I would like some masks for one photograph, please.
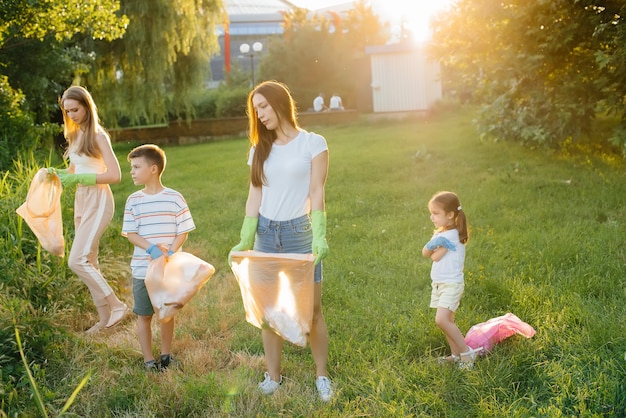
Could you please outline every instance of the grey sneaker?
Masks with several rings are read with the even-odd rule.
[[[162,371],[161,366],[156,360],[151,360],[147,362],[144,362],[144,366],[147,372],[160,372]]]
[[[279,387],[282,383],[282,374],[280,377],[280,381],[278,382],[272,380],[268,372],[264,372],[264,381],[258,384],[258,388],[262,394],[266,395],[270,395],[274,393]]]
[[[320,400],[324,402],[329,402],[332,398],[333,392],[331,386],[331,381],[325,376],[320,376],[316,379],[315,383],[318,393]]]

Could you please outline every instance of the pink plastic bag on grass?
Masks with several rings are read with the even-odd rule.
[[[160,322],[167,322],[199,291],[215,272],[215,267],[190,253],[182,252],[177,252],[169,257],[160,257],[149,264],[145,279],[145,284],[152,304],[158,316]]]
[[[528,338],[534,336],[536,332],[534,328],[528,324],[522,321],[512,313],[507,313],[505,315],[491,319],[485,322],[474,325],[470,328],[465,337],[465,341],[468,346],[473,348],[484,347],[480,354],[486,354],[492,350],[494,345],[513,335],[518,334]]]
[[[60,203],[62,188],[59,178],[55,175],[48,175],[47,170],[43,168],[36,173],[31,182],[25,203],[20,206],[15,212],[22,217],[38,239],[42,247],[51,253],[60,257],[64,257],[64,243],[62,219],[61,203]]]
[[[301,347],[306,347],[312,323],[313,314],[314,286],[314,257],[310,254],[276,254],[251,251],[231,252],[231,268],[240,286],[247,322],[259,328],[268,327],[286,340]]]

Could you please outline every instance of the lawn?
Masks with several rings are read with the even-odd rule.
[[[91,370],[90,382],[80,391],[69,412],[79,416],[162,417],[253,416],[452,416],[540,417],[579,416],[617,417],[626,415],[626,308],[624,229],[626,222],[626,164],[620,157],[578,143],[556,150],[529,149],[513,143],[481,141],[472,124],[472,108],[430,117],[371,122],[364,119],[351,125],[309,127],[327,138],[330,151],[330,168],[326,191],[330,255],[324,262],[323,306],[330,334],[329,370],[337,396],[327,405],[317,400],[314,388],[314,366],[309,350],[286,344],[283,359],[285,382],[277,394],[265,398],[255,391],[265,369],[259,330],[246,323],[238,287],[226,261],[229,249],[237,243],[247,191],[246,138],[236,138],[211,143],[165,148],[169,160],[162,181],[185,195],[197,227],[184,248],[214,265],[218,271],[195,298],[178,314],[174,350],[183,367],[158,375],[144,373],[133,319],[96,338],[84,338],[80,331],[95,321],[84,286],[70,275],[77,293],[83,296],[83,307],[56,311],[54,319],[71,333],[64,346],[66,361],[49,366],[45,383],[56,391],[53,406],[68,398],[81,379]],[[465,269],[466,291],[456,317],[462,333],[477,323],[511,312],[535,328],[537,335],[528,339],[516,335],[504,341],[467,372],[438,364],[437,357],[448,353],[444,335],[434,325],[434,311],[430,309],[430,262],[420,254],[433,229],[426,206],[430,197],[439,190],[456,191],[471,225]],[[125,157],[133,144],[116,144],[124,176],[121,184],[114,186],[116,216],[103,241],[101,265],[127,302],[132,303],[128,272],[130,245],[119,236],[124,200],[134,189]],[[155,351],[159,346],[155,327]]]

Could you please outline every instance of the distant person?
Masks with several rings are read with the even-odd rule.
[[[161,371],[168,368],[173,362],[171,348],[174,332],[174,318],[164,323],[160,323],[161,337],[161,353],[159,363],[155,360],[152,350],[152,341],[151,320],[155,312],[145,285],[145,277],[150,261],[163,256],[169,256],[180,250],[188,235],[195,227],[190,211],[184,198],[180,193],[163,185],[160,179],[166,164],[166,157],[164,151],[156,145],[147,144],[133,149],[128,156],[131,167],[130,172],[135,185],[144,186],[142,190],[132,193],[127,199],[123,218],[122,235],[127,237],[134,247],[131,263],[134,304],[133,312],[138,315],[137,331],[146,371]]]
[[[97,333],[105,328],[111,328],[123,320],[128,311],[127,305],[121,301],[103,276],[98,263],[99,242],[114,215],[114,201],[110,184],[120,183],[121,175],[120,167],[111,145],[110,137],[100,124],[96,105],[90,93],[82,86],[70,86],[59,99],[64,122],[64,135],[68,145],[64,157],[70,159],[69,169],[48,168],[48,173],[58,175],[63,187],[68,188],[77,185],[74,203],[74,236],[68,260],[69,267],[85,284],[89,290],[100,320],[85,332],[90,335]]]
[[[482,348],[471,348],[466,344],[463,336],[454,321],[454,314],[458,307],[464,290],[464,275],[465,245],[468,240],[467,218],[456,193],[443,191],[434,195],[428,203],[430,218],[436,228],[432,239],[423,247],[422,255],[433,260],[431,271],[432,289],[430,307],[437,309],[435,321],[437,326],[443,331],[450,346],[451,354],[440,361],[455,363],[462,369],[468,369],[472,367],[477,354]]]
[[[334,92],[329,101],[329,108],[331,111],[335,111],[344,110],[344,108],[341,97],[336,94]]]
[[[313,309],[313,319],[308,339],[316,368],[315,383],[319,398],[325,402],[331,400],[333,391],[327,373],[328,351],[328,332],[321,305],[322,287],[322,260],[328,253],[326,235],[325,186],[328,170],[328,145],[323,136],[301,129],[297,124],[295,103],[287,87],[279,82],[264,82],[255,87],[249,95],[247,104],[249,124],[250,148],[248,160],[250,167],[250,184],[245,209],[245,216],[240,235],[241,240],[231,251],[252,250],[269,253],[290,253],[313,254],[315,258]],[[281,361],[283,338],[267,327],[261,330],[267,370],[264,375],[265,379],[257,386],[262,394],[269,395],[277,391],[282,382]]]
[[[324,95],[323,93],[319,93],[319,95],[314,99],[313,104],[313,108],[315,112],[319,112],[323,111],[327,109],[327,107],[325,103]]]

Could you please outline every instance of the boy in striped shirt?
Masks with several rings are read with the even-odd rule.
[[[174,331],[174,319],[160,324],[161,332],[161,348],[160,363],[155,358],[152,351],[152,341],[151,322],[154,310],[145,285],[146,272],[151,260],[164,256],[168,256],[180,250],[189,232],[196,228],[185,200],[180,193],[163,185],[160,179],[166,164],[166,157],[164,151],[156,145],[148,144],[133,149],[128,156],[131,167],[131,174],[134,184],[143,186],[143,189],[132,193],[128,198],[125,205],[122,232],[134,246],[131,267],[133,279],[134,312],[138,315],[138,336],[146,369],[150,371],[160,371],[166,369],[173,360],[171,354],[171,347]]]

